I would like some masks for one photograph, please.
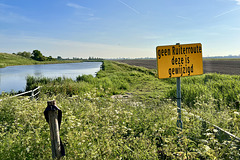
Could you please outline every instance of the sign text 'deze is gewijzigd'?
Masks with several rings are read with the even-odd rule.
[[[197,43],[195,44],[191,44],[175,45],[163,46],[159,46],[156,48],[157,60],[158,74],[158,78],[168,78],[179,77],[195,75],[199,75],[203,74],[202,50],[202,46],[201,43]]]

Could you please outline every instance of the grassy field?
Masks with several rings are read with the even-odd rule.
[[[95,78],[89,75],[78,76],[76,81],[64,78],[59,78],[53,79],[28,77],[27,82],[28,88],[31,89],[39,85],[42,85],[41,94],[38,101],[21,100],[17,99],[5,99],[0,102],[0,159],[51,159],[51,147],[49,127],[44,118],[43,112],[47,105],[47,101],[55,99],[58,107],[63,111],[63,117],[60,134],[66,150],[66,155],[63,159],[240,159],[239,144],[232,140],[221,137],[215,128],[200,121],[195,115],[198,115],[207,120],[240,137],[239,127],[240,125],[240,114],[239,110],[240,92],[240,76],[236,76],[215,74],[207,74],[199,76],[187,77],[182,78],[183,116],[183,131],[176,126],[177,119],[176,94],[176,79],[170,79],[160,80],[156,78],[156,70],[133,66],[121,63],[109,61],[104,61],[102,68]]]
[[[12,54],[2,53],[0,53],[0,68],[3,68],[8,66],[21,65],[28,65],[43,64],[60,63],[67,63],[82,62],[81,60],[72,60],[56,61],[45,61],[39,62],[41,61],[36,61],[32,59],[27,58],[20,56]]]
[[[240,75],[240,59],[235,58],[237,59],[232,58],[234,59],[203,59],[203,69],[204,73],[216,73],[234,75]],[[142,66],[151,69],[157,69],[157,66],[156,59],[133,59],[129,60],[116,60],[116,61],[129,64],[130,65]]]

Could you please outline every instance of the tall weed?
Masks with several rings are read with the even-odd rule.
[[[223,139],[219,138],[218,131],[210,125],[205,124],[195,115],[197,115],[239,136],[239,118],[240,113],[234,107],[234,101],[239,100],[239,87],[239,76],[232,76],[213,74],[182,78],[182,85],[183,107],[182,113],[183,129],[179,129],[176,125],[177,119],[177,109],[175,101],[168,100],[176,97],[175,79],[167,80],[161,80],[157,79],[151,70],[136,67],[108,61],[104,61],[103,68],[97,75],[96,78],[87,75],[79,76],[76,81],[62,77],[54,79],[29,77],[28,86],[30,88],[41,85],[41,95],[39,101],[20,100],[15,98],[0,100],[0,159],[51,159],[51,146],[49,126],[44,118],[43,112],[46,107],[48,100],[55,99],[59,108],[63,111],[63,116],[60,134],[66,150],[66,157],[63,159],[240,159],[239,145],[230,139]],[[132,96],[128,98],[111,98],[111,95],[118,94],[127,94]]]
[[[181,85],[181,91],[183,102],[189,106],[192,107],[194,106],[195,102],[198,98],[199,97],[203,97],[205,98],[201,100],[205,102],[207,102],[212,98],[216,99],[214,103],[218,106],[219,109],[223,106],[234,108],[238,107],[237,102],[239,102],[240,101],[239,97],[240,93],[240,76],[225,75],[217,74],[206,74],[201,76],[186,77],[182,78]],[[176,98],[176,87],[173,87],[173,89],[169,91],[168,96],[172,98]]]

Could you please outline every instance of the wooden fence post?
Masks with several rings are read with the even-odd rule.
[[[32,90],[30,100],[33,100],[34,98],[34,90]]]
[[[49,110],[48,113],[49,122],[50,130],[51,141],[52,149],[52,158],[55,159],[60,160],[61,156],[61,151],[60,140],[59,129],[58,114],[58,110]],[[52,101],[48,101],[47,104],[49,106],[56,106],[56,101],[54,100]]]

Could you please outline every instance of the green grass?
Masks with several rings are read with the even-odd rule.
[[[200,76],[185,77],[181,79],[181,89],[183,100],[183,102],[189,106],[193,106],[196,104],[199,99],[205,103],[209,102],[212,99],[214,99],[214,103],[220,110],[222,106],[227,106],[229,107],[238,109],[239,107],[238,103],[236,103],[240,101],[240,76],[236,75],[224,75],[218,74],[214,73],[216,74],[207,74]],[[169,96],[173,98],[176,98],[176,86],[174,86],[172,90],[169,91]],[[174,78],[171,83],[175,84]]]
[[[41,94],[38,101],[21,100],[17,99],[5,99],[0,102],[0,159],[51,159],[51,147],[49,127],[44,118],[43,112],[47,105],[47,101],[55,99],[58,107],[62,110],[63,116],[60,134],[66,150],[66,157],[63,159],[188,159],[240,159],[239,149],[236,143],[230,139],[226,140],[218,137],[218,132],[210,125],[205,126],[202,122],[193,116],[190,112],[197,114],[239,135],[240,118],[239,111],[232,106],[228,106],[234,98],[231,94],[230,98],[222,99],[220,104],[214,97],[219,93],[219,98],[232,93],[225,88],[237,83],[239,76],[230,76],[215,74],[209,74],[200,76],[186,77],[182,79],[183,110],[183,131],[176,127],[177,115],[176,101],[174,95],[176,82],[175,79],[160,80],[156,78],[156,71],[115,62],[108,61],[104,61],[102,68],[104,69],[97,73],[97,78],[87,75],[77,77],[77,81],[63,78],[52,79],[28,77],[28,87],[33,88],[38,85],[42,86]],[[117,99],[111,98],[112,95],[131,95],[131,98],[123,98]],[[239,86],[233,91],[239,94]]]
[[[27,58],[20,56],[12,54],[4,53],[0,53],[0,68],[3,68],[8,66],[21,65],[27,65],[44,64],[61,63],[71,63],[82,62],[82,60],[71,60],[57,61],[59,60],[55,61],[36,61],[32,59]]]
[[[7,66],[18,65],[24,65],[37,64],[37,62],[33,60],[26,58],[16,55],[4,53],[0,53],[0,68],[3,68]]]

